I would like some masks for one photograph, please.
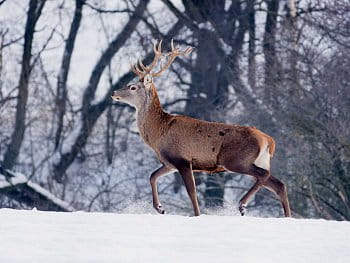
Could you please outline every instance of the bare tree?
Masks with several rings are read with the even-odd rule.
[[[160,100],[169,112],[183,113],[202,119],[256,126],[276,138],[276,154],[272,162],[272,174],[286,182],[294,215],[342,220],[349,220],[350,195],[349,182],[349,103],[349,2],[344,0],[302,1],[287,0],[207,1],[185,0],[181,1],[163,0],[155,5],[151,1],[72,1],[67,10],[67,1],[32,1],[22,4],[29,6],[28,11],[18,11],[27,18],[24,35],[21,23],[1,18],[0,59],[0,153],[4,156],[2,166],[27,173],[31,180],[44,186],[79,209],[113,211],[125,206],[126,195],[133,200],[148,200],[148,178],[144,175],[157,166],[156,160],[139,141],[130,108],[111,104],[110,92],[128,83],[134,77],[131,72],[122,73],[123,67],[116,58],[129,56],[136,45],[149,46],[151,39],[163,39],[163,43],[170,42],[171,38],[182,45],[191,45],[195,48],[189,60],[179,60],[174,63],[169,74],[159,79],[163,87],[174,85],[175,90],[159,90]],[[211,176],[200,175],[196,180],[201,206],[222,205],[226,196],[239,195],[251,184],[242,177],[220,174]],[[96,45],[107,42],[101,53],[96,48],[96,59],[87,75],[87,84],[81,83],[79,89],[69,82],[79,83],[79,79],[71,76],[74,65],[79,65],[78,52],[87,46],[80,46],[80,41],[90,30],[96,34]],[[182,181],[170,178],[158,189],[170,206],[178,212],[186,202]],[[269,204],[271,214],[276,215],[278,202],[267,194],[258,194],[251,205],[258,209]],[[32,55],[32,46],[45,38],[49,40],[36,55]],[[11,6],[15,1],[0,1],[2,11]],[[23,202],[13,201],[13,207],[29,207]],[[145,64],[152,57],[145,47]],[[9,204],[9,196],[0,199],[0,204]],[[105,94],[98,93],[103,84],[107,85]],[[46,23],[48,16],[58,25]],[[57,64],[52,66],[52,56]],[[37,27],[37,19],[43,26]]]
[[[12,134],[10,143],[8,145],[7,151],[5,152],[3,160],[2,165],[5,169],[11,169],[14,165],[18,156],[23,139],[25,130],[26,110],[26,106],[28,98],[28,89],[31,70],[33,66],[31,63],[32,53],[32,44],[35,31],[35,27],[46,1],[44,0],[31,0],[29,3],[29,8],[27,14],[27,20],[25,28],[24,39],[24,43],[22,59],[21,64],[22,64],[19,82],[18,87],[18,94],[17,101],[15,122],[14,129]]]
[[[75,10],[73,19],[71,24],[70,29],[63,53],[61,66],[58,74],[57,83],[56,99],[57,119],[57,127],[55,135],[55,149],[56,151],[61,140],[62,133],[64,124],[63,125],[64,116],[66,112],[67,88],[67,80],[69,72],[71,59],[76,39],[81,22],[82,16],[82,10],[86,0],[75,0]]]

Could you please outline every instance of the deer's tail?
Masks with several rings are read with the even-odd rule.
[[[271,137],[269,137],[268,140],[269,153],[272,158],[275,152],[275,144],[276,146],[274,139]]]

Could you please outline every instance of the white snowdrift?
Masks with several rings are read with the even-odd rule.
[[[185,262],[330,262],[350,262],[350,223],[319,220],[284,219],[218,216],[187,217],[170,215],[120,214],[87,213],[83,212],[66,213],[31,211],[17,211],[3,208],[0,212],[0,262],[43,262],[47,263],[54,262]]]
[[[76,210],[66,202],[58,198],[44,188],[28,179],[24,174],[18,173],[12,171],[6,170],[6,172],[12,177],[8,178],[4,176],[4,175],[0,173],[0,189],[18,185],[25,184],[30,188],[39,194],[43,196],[59,207],[61,207],[63,211],[69,211],[71,212]]]

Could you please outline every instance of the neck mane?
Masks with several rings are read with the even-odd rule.
[[[170,116],[169,114],[164,111],[160,103],[159,97],[158,97],[156,89],[154,85],[152,85],[149,92],[148,97],[144,105],[137,110],[137,123],[141,136],[146,143],[152,147],[152,148],[156,146],[166,128],[166,125]]]

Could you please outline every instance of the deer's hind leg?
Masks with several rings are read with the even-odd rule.
[[[224,167],[229,171],[245,174],[253,176],[256,180],[254,184],[242,198],[240,199],[239,204],[239,210],[242,216],[246,213],[246,209],[247,205],[250,200],[261,188],[268,179],[271,173],[267,170],[256,166],[254,163],[246,166],[240,166],[242,165],[237,166],[227,165]]]
[[[254,164],[252,164],[251,168],[246,174],[254,176],[256,178],[256,182],[254,184],[248,191],[241,199],[239,202],[239,210],[242,216],[245,214],[247,205],[250,200],[260,189],[268,179],[270,175],[269,171],[262,168],[258,167]]]
[[[270,176],[266,182],[264,183],[264,187],[273,192],[277,195],[281,203],[284,210],[285,217],[291,217],[291,212],[288,198],[287,194],[287,190],[285,184],[278,179],[273,176]]]

